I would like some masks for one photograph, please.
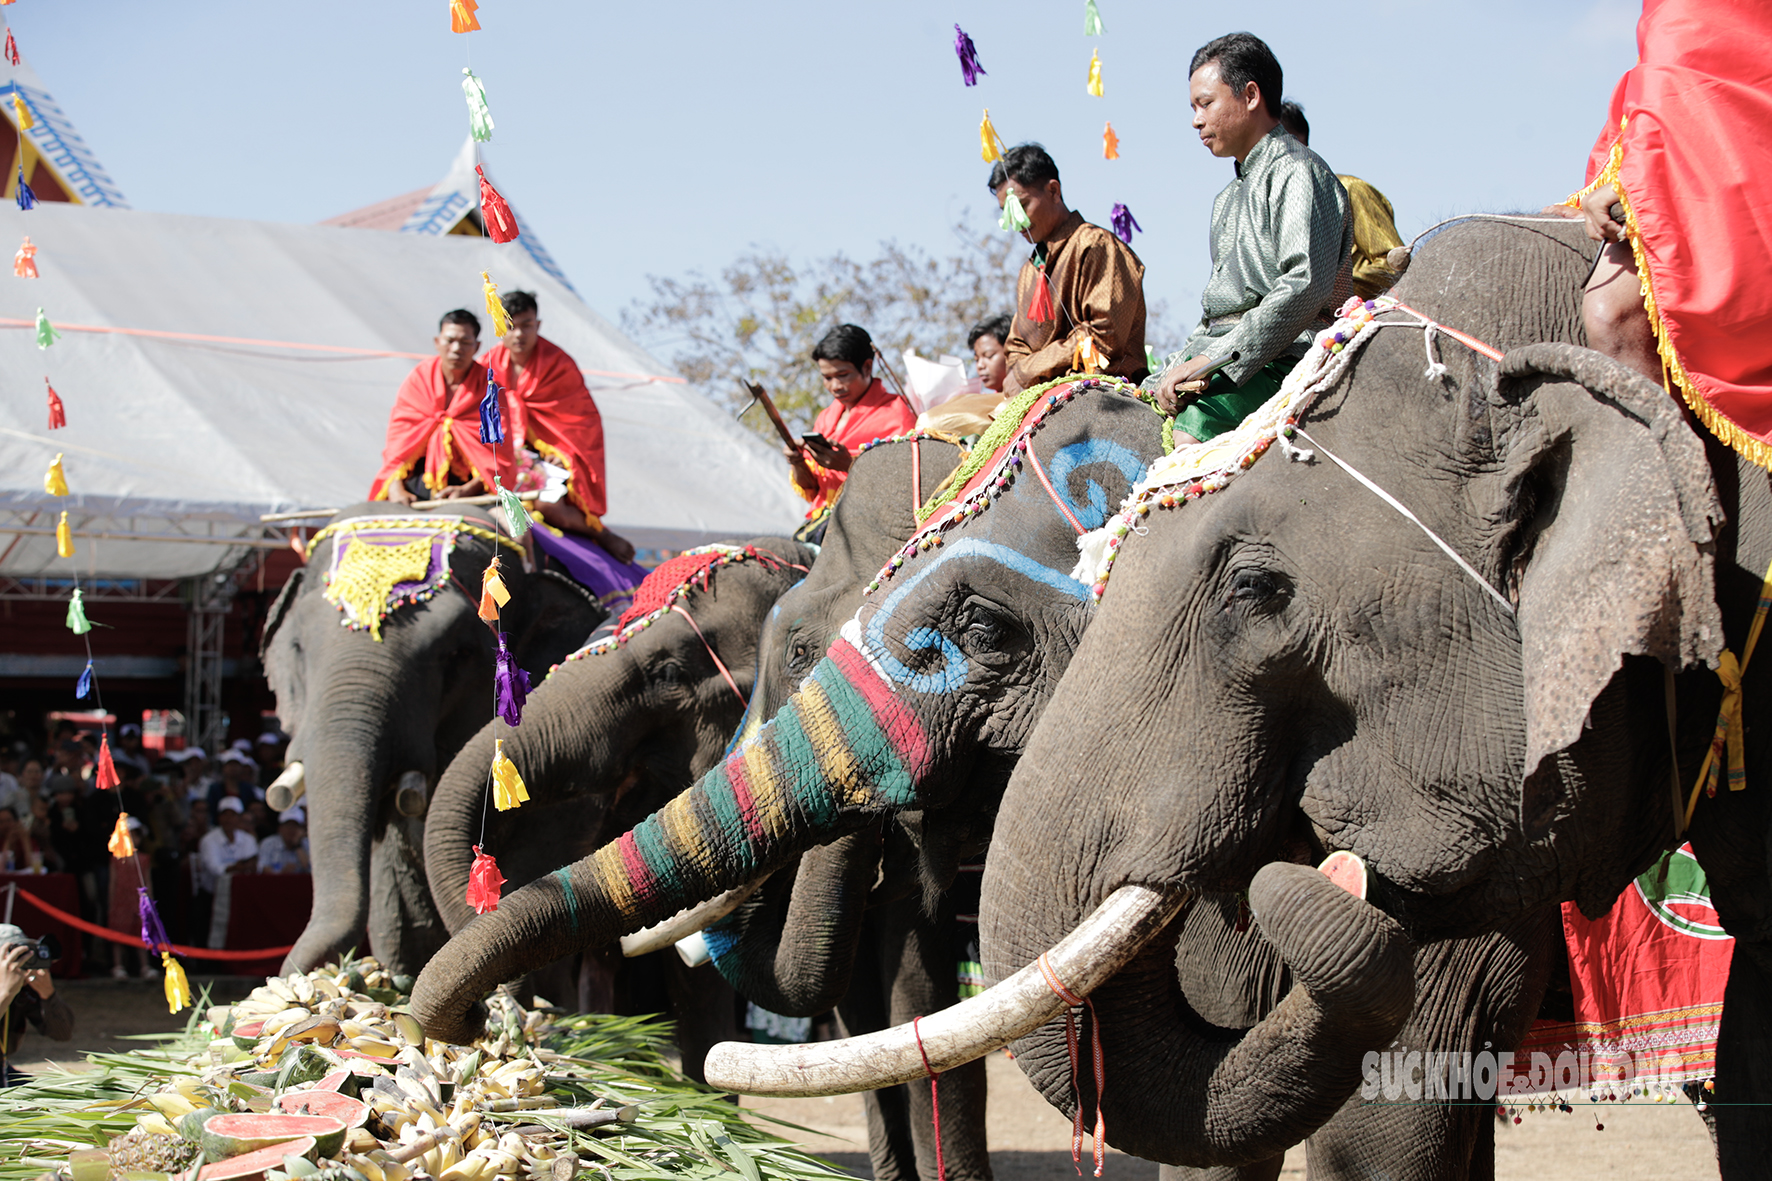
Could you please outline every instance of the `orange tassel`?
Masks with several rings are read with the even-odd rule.
[[[14,266],[14,272],[16,277],[35,279],[40,277],[35,260],[37,249],[27,235],[15,255]]]
[[[1111,160],[1118,159],[1120,155],[1119,150],[1119,139],[1112,127],[1110,122],[1105,124],[1103,139],[1103,151],[1104,159]]]
[[[108,850],[114,858],[132,858],[136,851],[128,829],[128,813],[120,813],[107,845]]]
[[[510,601],[510,595],[499,573],[499,560],[495,556],[490,562],[483,574],[482,591],[478,612],[479,618],[487,622],[493,622],[499,619],[499,609]]]
[[[1032,296],[1027,314],[1029,319],[1037,323],[1045,323],[1056,319],[1045,268],[1041,267],[1037,272],[1035,289]]]
[[[450,7],[452,32],[460,34],[481,29],[476,16],[477,5],[476,0],[451,0]]]

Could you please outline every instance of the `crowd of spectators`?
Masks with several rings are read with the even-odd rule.
[[[286,739],[275,731],[239,741],[214,756],[197,746],[162,753],[144,748],[140,726],[128,723],[111,731],[111,755],[121,784],[112,792],[96,789],[99,735],[63,720],[42,751],[22,742],[0,748],[0,872],[69,873],[77,881],[81,918],[129,934],[139,933],[138,886],[147,885],[174,943],[221,948],[226,935],[227,879],[241,873],[307,874],[309,870],[305,812],[300,804],[278,815],[267,808],[264,791],[282,769]],[[156,974],[155,962],[138,948],[87,940],[87,962],[127,978],[126,958],[146,977]],[[136,857],[116,858],[108,849],[121,812],[125,814]]]

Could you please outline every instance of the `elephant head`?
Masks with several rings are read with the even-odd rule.
[[[585,591],[557,575],[525,575],[519,554],[500,542],[490,516],[470,507],[453,516],[407,512],[383,503],[345,509],[315,540],[305,568],[296,572],[272,606],[261,643],[267,674],[292,739],[288,758],[304,789],[314,869],[314,901],[307,927],[285,960],[285,970],[303,970],[360,943],[364,930],[384,962],[414,970],[443,936],[426,890],[415,827],[428,791],[459,746],[491,713],[496,640],[477,614],[477,593],[486,564],[502,549],[501,573],[512,595],[500,625],[518,665],[537,677],[581,643],[605,615]]]

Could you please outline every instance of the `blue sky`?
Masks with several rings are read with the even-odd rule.
[[[1246,28],[1269,40],[1313,123],[1312,145],[1339,171],[1362,175],[1391,197],[1405,237],[1443,217],[1483,209],[1535,208],[1576,188],[1615,81],[1634,61],[1638,4],[1625,0],[1313,3],[1249,0],[1241,5],[1099,0],[1106,36],[1082,36],[1083,0],[844,3],[567,3],[562,0],[481,0],[481,33],[449,34],[446,0],[372,0],[354,5],[196,0],[161,6],[114,0],[21,0],[2,11],[29,59],[137,209],[309,223],[434,182],[466,135],[459,69],[470,62],[486,84],[498,130],[486,156],[503,186],[594,308],[612,317],[648,292],[646,276],[716,270],[752,244],[807,258],[841,250],[866,259],[888,237],[945,253],[955,220],[994,212],[976,142],[984,106],[1007,141],[1039,139],[1058,159],[1070,203],[1103,224],[1114,201],[1128,204],[1145,230],[1133,243],[1147,265],[1147,295],[1169,301],[1176,323],[1191,321],[1207,265],[1206,230],[1212,198],[1231,170],[1201,149],[1187,121],[1185,73],[1193,48],[1220,33]],[[955,21],[973,36],[988,76],[965,89],[951,47]],[[1104,61],[1105,97],[1085,95],[1086,66],[1095,47]],[[1101,125],[1110,118],[1121,140],[1121,160],[1101,160]]]

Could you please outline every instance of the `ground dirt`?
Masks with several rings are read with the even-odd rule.
[[[1571,1114],[1525,1113],[1520,1124],[1497,1128],[1497,1177],[1531,1177],[1536,1181],[1707,1181],[1717,1176],[1712,1147],[1698,1114],[1685,1105],[1602,1105],[1595,1109],[1606,1128],[1598,1132],[1586,1108]],[[999,1053],[990,1059],[988,1130],[994,1170],[999,1181],[1057,1181],[1078,1176],[1070,1159],[1070,1125],[1032,1089],[1012,1062]],[[178,1023],[167,1014],[160,983],[103,979],[62,982],[61,987],[77,1017],[74,1041],[62,1045],[28,1034],[15,1060],[27,1073],[49,1061],[77,1065],[83,1052],[127,1052],[138,1045],[129,1035],[164,1032]],[[812,1130],[798,1139],[857,1177],[869,1177],[865,1125],[858,1096],[823,1099],[744,1101],[746,1107]],[[1158,1166],[1111,1152],[1103,1175],[1111,1181],[1154,1181]],[[258,981],[238,976],[192,980],[197,991],[209,984],[213,1004],[242,998]],[[1295,1148],[1287,1157],[1282,1179],[1304,1178],[1304,1150]]]

